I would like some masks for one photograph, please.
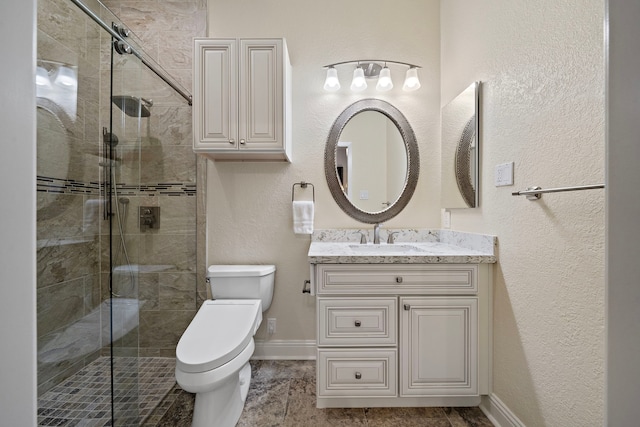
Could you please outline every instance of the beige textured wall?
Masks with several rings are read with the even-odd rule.
[[[359,99],[375,96],[390,102],[400,109],[412,125],[420,145],[421,173],[416,193],[405,211],[384,226],[395,227],[437,227],[439,220],[439,71],[439,1],[401,0],[386,8],[378,8],[363,0],[311,2],[290,1],[208,0],[208,36],[213,37],[286,37],[293,70],[293,163],[208,163],[207,199],[208,263],[274,263],[277,267],[274,302],[265,316],[278,318],[277,333],[272,336],[273,340],[315,340],[315,298],[301,294],[302,282],[310,277],[306,255],[310,241],[309,236],[297,236],[292,233],[291,188],[293,183],[304,180],[315,184],[316,209],[315,228],[343,228],[364,226],[343,213],[334,202],[326,184],[323,167],[324,145],[333,121],[344,108]],[[324,65],[335,62],[373,57],[419,64],[422,89],[409,95],[401,90],[405,68],[391,68],[395,86],[393,90],[380,95],[371,87],[362,94],[354,95],[347,89],[352,68],[344,67],[339,70],[343,88],[337,93],[325,93],[322,88],[325,76]],[[264,324],[256,338],[266,339]]]
[[[478,1],[448,0],[442,2],[442,100],[443,106],[475,79],[483,81],[481,136],[481,197],[479,210],[452,210],[452,229],[497,234],[499,241],[499,263],[495,269],[493,391],[527,426],[603,426],[604,364],[604,194],[602,190],[545,195],[541,201],[534,202],[510,196],[510,192],[530,186],[552,187],[604,182],[604,122],[605,118],[603,36],[604,1],[598,0],[541,0],[535,3],[504,0],[486,0]],[[515,186],[494,188],[493,173],[495,164],[515,161]]]

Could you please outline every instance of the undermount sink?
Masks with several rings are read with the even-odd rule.
[[[358,245],[354,244],[348,247],[355,252],[372,253],[382,252],[385,253],[411,253],[422,252],[422,250],[415,246],[403,244],[362,244]]]

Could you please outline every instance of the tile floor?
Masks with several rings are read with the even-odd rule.
[[[75,374],[43,394],[38,400],[38,426],[111,426],[111,366],[109,357],[100,357]],[[115,359],[114,373],[117,380],[114,387],[115,410],[118,415],[115,426],[129,426],[136,425],[147,418],[175,385],[175,358],[147,357],[135,358],[123,357]]]
[[[428,427],[489,427],[493,425],[479,408],[375,408],[353,409],[316,409],[315,404],[315,361],[251,361],[252,371],[252,382],[243,413],[237,425],[239,427],[275,427],[280,426],[301,427],[382,426],[405,427],[417,426]],[[144,423],[144,427],[190,427],[194,396],[175,386]]]

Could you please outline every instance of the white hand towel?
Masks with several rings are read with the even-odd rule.
[[[312,234],[314,226],[313,224],[314,218],[314,201],[293,201],[293,225],[294,233],[299,234]]]

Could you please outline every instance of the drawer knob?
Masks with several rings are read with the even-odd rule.
[[[357,320],[354,322],[355,326],[356,327],[360,327],[361,325],[361,321],[359,320]]]
[[[399,276],[395,278],[396,282],[397,283],[401,283],[403,282],[403,278],[400,276]]]
[[[230,139],[229,142],[229,144],[233,145],[235,144],[235,140],[234,139]]]
[[[409,311],[411,307],[410,304],[404,304],[404,309],[405,311]]]
[[[358,380],[362,378],[362,376],[360,372],[356,372],[355,375],[355,379],[359,379]]]

